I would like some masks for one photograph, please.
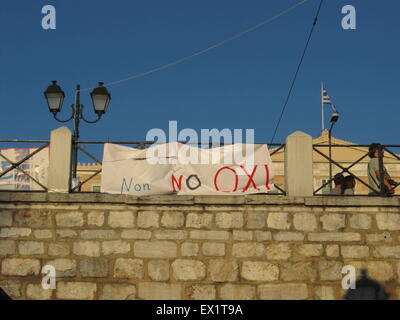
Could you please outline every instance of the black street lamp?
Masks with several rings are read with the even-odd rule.
[[[83,112],[84,107],[80,102],[80,85],[77,85],[76,89],[75,102],[72,106],[72,114],[70,118],[65,120],[62,120],[57,117],[57,113],[61,111],[65,95],[59,85],[57,85],[57,81],[52,81],[52,85],[50,85],[44,93],[49,109],[49,110],[57,121],[63,123],[68,122],[73,119],[74,121],[74,131],[72,139],[72,179],[77,177],[78,152],[79,124],[81,119],[87,123],[97,123],[106,112],[110,103],[111,97],[107,89],[102,82],[99,82],[99,86],[92,91],[91,95],[94,111],[97,115],[97,119],[93,121],[85,119]]]
[[[332,105],[332,111],[331,118],[330,123],[331,121],[331,126],[329,130],[329,177],[330,181],[329,186],[331,192],[332,190],[332,150],[331,141],[332,131],[334,124],[338,121],[339,117],[339,113],[336,109],[334,105]]]

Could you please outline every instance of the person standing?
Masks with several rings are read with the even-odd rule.
[[[375,190],[371,192],[370,191],[369,195],[379,195],[381,190],[380,185],[380,180],[379,157],[379,150],[382,148],[380,143],[372,143],[369,147],[369,157],[371,158],[368,164],[368,169],[367,173],[368,175],[369,185]],[[391,179],[385,167],[383,165],[383,169],[385,193],[387,195],[392,195],[394,192],[394,190],[389,182]],[[382,159],[384,154],[382,150]]]

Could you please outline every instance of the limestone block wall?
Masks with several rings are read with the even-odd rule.
[[[343,265],[354,265],[358,272],[365,267],[370,276],[381,283],[392,299],[400,299],[400,203],[398,198],[332,197],[290,198],[281,196],[205,197],[181,197],[173,196],[137,198],[127,196],[90,194],[0,193],[0,286],[15,299],[295,299],[341,299],[345,292],[341,286]],[[44,290],[41,285],[43,275],[41,270],[47,264],[56,268],[56,289]]]

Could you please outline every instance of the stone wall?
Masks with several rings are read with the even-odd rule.
[[[121,195],[28,193],[0,193],[0,286],[15,299],[341,299],[345,291],[341,287],[341,270],[344,265],[354,265],[357,269],[366,268],[371,278],[380,282],[391,295],[391,299],[400,299],[400,200],[396,198],[330,197],[295,198],[257,195],[238,197],[183,197],[172,196],[137,198]],[[43,290],[41,268],[46,265],[53,265],[57,271],[57,289]]]

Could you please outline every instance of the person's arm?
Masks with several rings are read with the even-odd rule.
[[[390,193],[394,193],[394,190],[392,190],[392,187],[388,180],[388,178],[386,174],[384,174],[384,184],[388,189]],[[380,181],[380,171],[375,171],[375,173],[379,181]]]

